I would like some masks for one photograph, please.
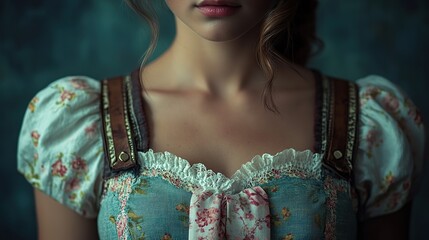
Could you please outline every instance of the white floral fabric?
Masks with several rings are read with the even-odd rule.
[[[102,186],[103,152],[101,125],[99,110],[100,92],[100,85],[98,81],[84,77],[68,77],[54,82],[34,97],[28,106],[21,131],[18,146],[18,169],[33,186],[78,213],[85,216],[95,218],[97,215]]]
[[[205,192],[199,193],[192,194],[190,209],[189,234],[189,239],[270,239],[270,214],[268,196],[266,192],[260,187],[254,187],[256,188],[246,189],[238,193],[233,195],[222,193]]]
[[[370,76],[356,81],[360,87],[360,134],[357,157],[354,164],[355,183],[360,199],[360,207],[363,209],[361,219],[365,219],[390,213],[399,209],[409,200],[414,189],[416,178],[422,168],[424,148],[424,129],[421,115],[410,99],[405,96],[403,92],[389,81],[379,76]]]

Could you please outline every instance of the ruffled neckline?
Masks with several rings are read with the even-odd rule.
[[[246,188],[257,186],[267,183],[272,180],[279,179],[286,176],[306,179],[310,178],[317,179],[321,179],[321,170],[322,154],[318,153],[314,153],[310,150],[300,151],[293,149],[286,149],[275,154],[263,153],[265,154],[255,156],[249,161],[244,164],[230,177],[207,168],[203,163],[198,163],[192,164],[187,160],[168,151],[160,152],[155,152],[151,149],[145,152],[139,152],[139,162],[142,167],[141,174],[148,176],[159,176],[176,186],[192,192],[201,191],[206,191],[236,193]]]

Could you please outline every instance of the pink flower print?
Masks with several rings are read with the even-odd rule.
[[[205,201],[213,195],[213,193],[211,192],[203,192],[202,194],[198,195],[198,201],[201,202]]]
[[[89,88],[88,87],[88,85],[84,80],[76,78],[70,81],[71,85],[76,89],[77,89],[81,90]]]
[[[249,220],[253,220],[254,219],[254,215],[250,212],[245,214],[245,218]]]
[[[78,157],[72,161],[72,168],[77,171],[86,171],[87,169],[87,165],[86,161],[79,157]]]
[[[242,191],[247,195],[249,203],[256,206],[264,205],[268,204],[268,197],[263,189],[259,187],[255,187],[254,189],[246,189]],[[246,199],[243,200],[246,201]]]
[[[255,195],[256,197],[256,194],[253,190],[252,188],[252,190],[248,189],[247,189],[243,190],[243,191],[249,199],[252,199]]]
[[[125,229],[128,223],[128,219],[126,215],[121,215],[120,214],[119,219],[116,223],[117,232],[118,236],[118,239],[122,239],[122,238],[124,234]]]
[[[413,119],[416,124],[420,126],[423,122],[421,114],[417,108],[413,107],[408,111],[408,115]]]
[[[97,131],[97,125],[95,122],[93,123],[89,126],[85,128],[85,132],[86,136],[90,137],[94,137]]]
[[[364,95],[364,96],[373,98],[373,99],[377,97],[380,93],[381,92],[379,88],[373,87],[368,87],[365,92]]]
[[[242,206],[246,206],[249,205],[250,198],[248,202],[248,198],[244,196],[240,196],[239,198],[240,206],[238,208],[239,210]]]
[[[267,215],[266,216],[264,220],[265,224],[266,222],[266,227],[269,228],[271,228],[271,215],[269,214]]]
[[[109,191],[116,192],[119,187],[119,182],[118,178],[120,177],[116,176],[108,183],[108,187]]]
[[[218,208],[211,208],[207,209],[203,209],[198,211],[197,214],[197,219],[195,220],[199,227],[202,228],[211,224],[216,223],[219,218],[219,212],[220,212]]]
[[[379,131],[375,130],[376,129],[372,129],[369,131],[368,132],[366,136],[366,140],[370,146],[371,147],[373,147],[378,144],[379,140]]]
[[[366,134],[366,135],[363,140],[366,142],[367,146],[367,150],[366,155],[367,153],[368,158],[372,158],[373,154],[373,149],[380,146],[380,145],[383,141],[384,140],[380,138],[380,133],[378,130],[374,129],[370,129]]]
[[[80,187],[80,180],[77,178],[73,178],[72,180],[68,182],[67,186],[67,190],[70,191],[74,191],[79,189]]]
[[[374,99],[380,94],[380,90],[378,88],[372,87],[368,87],[365,91],[360,99],[360,104],[361,106],[365,105],[368,101],[370,99]]]
[[[257,240],[254,235],[250,234],[251,235],[247,235],[242,239],[245,240]]]
[[[260,187],[255,187],[254,189],[255,191],[259,196],[262,200],[262,203],[268,204],[268,196],[264,190]]]
[[[395,113],[398,112],[399,108],[399,102],[397,98],[392,94],[389,93],[382,99],[382,103],[386,110],[391,113]]]
[[[132,191],[131,184],[131,177],[127,177],[126,179],[120,181],[119,183],[118,192],[119,190],[118,198],[121,204],[121,208],[124,208],[127,204],[129,196]]]
[[[40,136],[40,134],[36,131],[32,131],[31,134],[31,136],[34,147],[38,147]]]
[[[66,102],[68,101],[72,101],[76,96],[76,93],[69,91],[65,90],[64,87],[62,87],[58,85],[56,85],[55,88],[59,91],[60,97],[60,99],[55,103],[58,105],[63,106],[67,106]]]
[[[224,193],[213,195],[205,201],[199,202],[199,200],[206,192],[192,196],[191,202],[193,202],[190,211],[190,220],[189,224],[190,234],[190,239],[269,239],[269,231],[271,219],[269,207],[262,204],[264,195],[258,192],[259,187],[244,190],[236,194],[231,195]],[[230,231],[227,233],[225,232],[227,223]]]
[[[60,97],[62,103],[63,102],[64,102],[68,100],[69,101],[73,100],[76,95],[75,93],[65,90],[63,90]]]
[[[55,176],[64,177],[67,172],[67,167],[62,164],[62,161],[60,157],[51,167],[52,175]]]

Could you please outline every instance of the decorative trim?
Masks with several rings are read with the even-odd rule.
[[[333,179],[329,176],[327,176],[325,180],[324,187],[328,195],[326,202],[326,211],[325,239],[328,240],[335,240],[336,238],[336,228],[337,222],[336,215],[336,211],[338,199],[337,200],[338,196],[336,188],[335,188]]]
[[[129,96],[129,91],[130,85],[129,76],[125,77],[119,77],[106,80],[103,81],[102,92],[102,99],[101,103],[102,107],[103,130],[104,143],[106,154],[106,163],[104,169],[104,178],[109,178],[121,172],[132,168],[137,169],[136,160],[136,149],[134,140],[133,123],[130,119]]]
[[[122,89],[123,89],[124,112],[124,120],[126,133],[129,146],[130,150],[131,161],[134,163],[136,162],[136,152],[134,140],[129,117],[130,117],[129,113],[129,109],[132,109],[131,90],[130,92],[131,87],[130,82],[130,75],[126,76],[123,82],[124,85]]]
[[[319,153],[313,153],[309,150],[300,152],[292,149],[287,149],[274,155],[269,154],[257,155],[249,162],[245,164],[230,178],[220,173],[216,173],[208,169],[202,164],[195,164],[191,165],[188,161],[177,156],[169,152],[154,152],[151,148],[146,152],[139,152],[139,157],[142,166],[140,174],[146,176],[158,176],[169,182],[176,187],[184,189],[190,192],[201,191],[205,191],[224,192],[233,194],[245,189],[260,185],[276,179],[280,179],[284,177],[292,177],[306,179],[322,179],[322,171],[321,167],[322,157]]]
[[[357,131],[357,115],[358,111],[357,107],[357,88],[356,84],[352,83],[349,83],[349,99],[348,120],[348,128],[347,141],[346,158],[347,162],[349,165],[350,169],[353,169],[352,165],[353,161],[353,156],[355,148]]]
[[[321,118],[321,147],[320,152],[321,154],[325,154],[328,146],[328,125],[331,119],[330,118],[330,112],[333,104],[332,97],[332,89],[331,84],[329,80],[326,76],[322,75],[322,87],[323,95],[321,113],[322,114]]]
[[[116,217],[112,216],[114,223],[116,227],[117,239],[125,240],[130,238],[130,234],[129,223],[130,219],[128,214],[129,208],[128,202],[132,191],[132,187],[133,177],[128,174],[125,174],[120,176],[116,176],[110,179],[106,183],[106,187],[109,191],[115,193],[112,195],[116,196],[116,200],[119,206],[119,212]]]
[[[327,134],[328,140],[326,152],[324,156],[324,166],[346,180],[350,181],[352,176],[352,160],[354,151],[356,132],[356,122],[357,104],[356,87],[350,82],[341,79],[331,78],[331,104]]]
[[[103,119],[103,124],[105,135],[105,141],[108,153],[109,158],[109,162],[112,166],[116,161],[116,155],[111,124],[111,120],[109,112],[109,108],[110,104],[109,101],[108,88],[108,84],[106,80],[102,81],[102,108],[104,118]]]

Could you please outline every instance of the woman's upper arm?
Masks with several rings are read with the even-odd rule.
[[[71,240],[77,239],[82,240],[91,240],[98,239],[97,224],[96,219],[89,219],[82,216],[56,201],[42,192],[36,189],[35,192],[35,198],[38,228],[38,233],[39,239],[48,240],[55,240],[59,239],[66,240],[70,239]]]

